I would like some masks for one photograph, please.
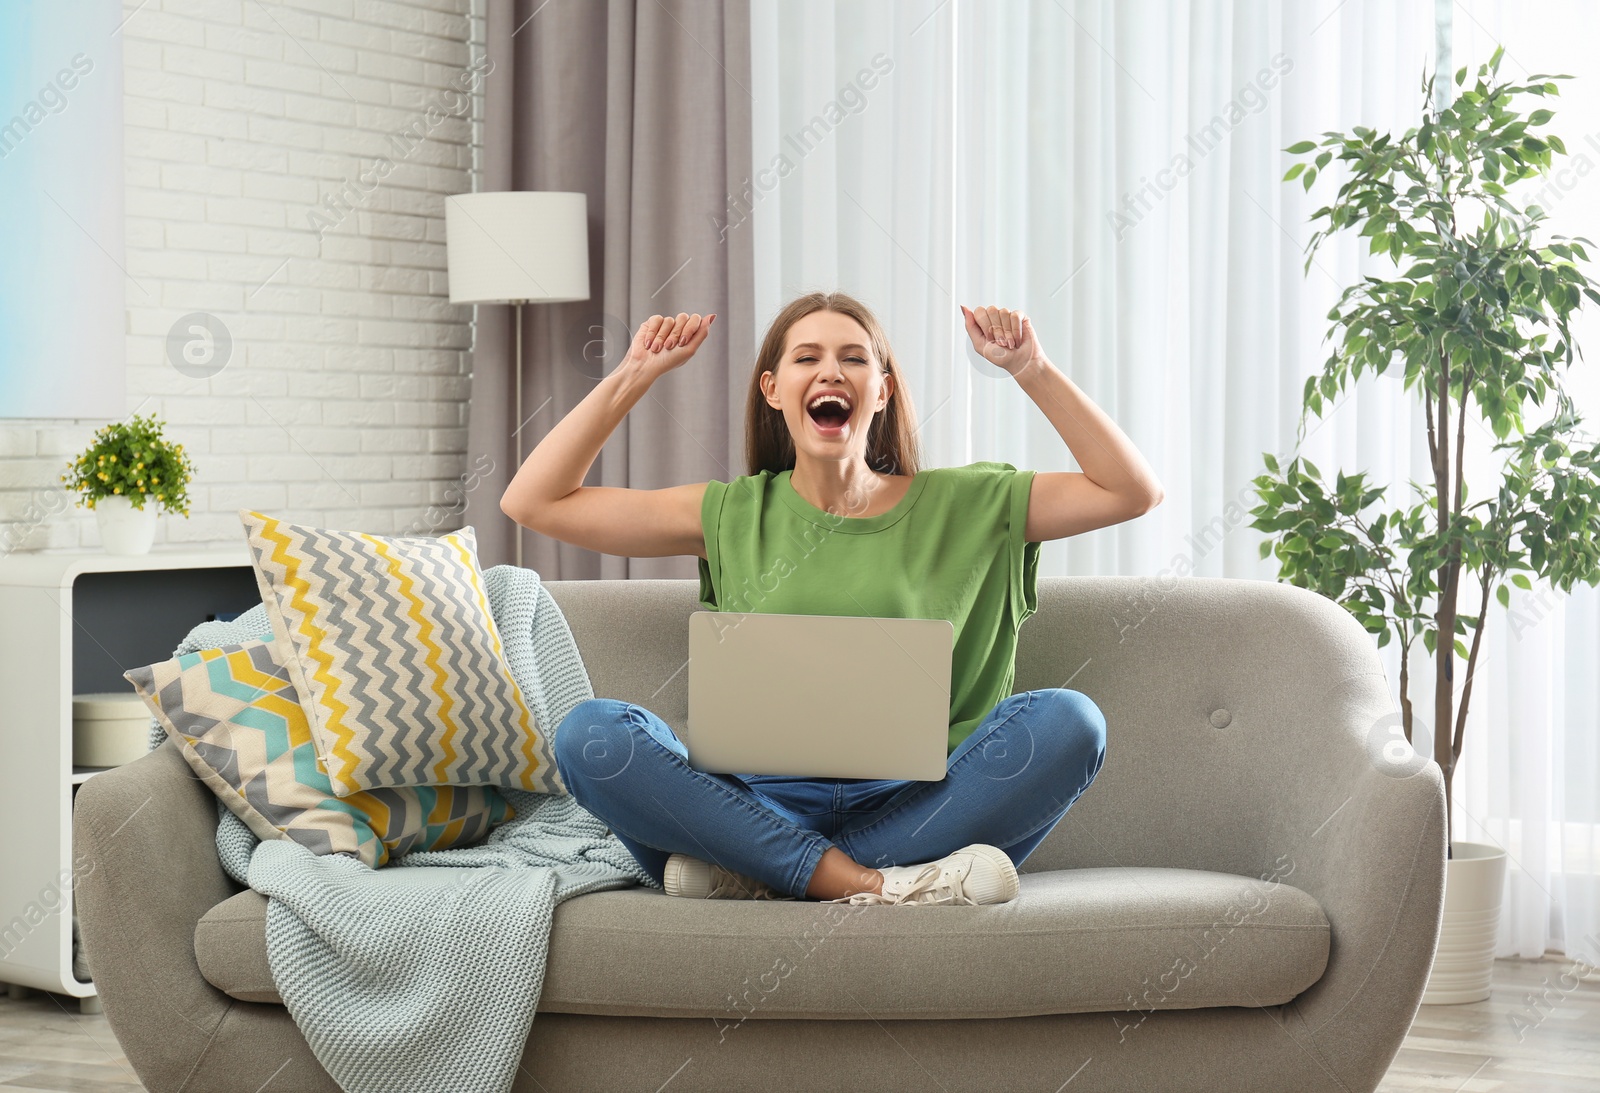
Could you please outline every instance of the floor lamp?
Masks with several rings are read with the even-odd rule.
[[[515,476],[523,462],[522,329],[522,304],[582,301],[590,299],[586,193],[511,191],[455,195],[446,197],[446,244],[450,302],[454,304],[513,304],[516,309],[515,416],[515,464],[508,479]],[[515,539],[515,565],[523,566],[522,534],[519,527]]]

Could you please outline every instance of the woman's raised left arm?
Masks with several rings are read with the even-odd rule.
[[[1163,500],[1163,488],[1147,461],[1117,424],[1047,358],[1029,320],[1022,312],[992,307],[973,309],[962,308],[974,347],[984,358],[1008,372],[1042,411],[1065,442],[1082,472],[1036,472],[1032,485],[1025,538],[1029,541],[1054,540],[1126,521],[1149,511]]]

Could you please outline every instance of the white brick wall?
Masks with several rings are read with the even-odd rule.
[[[190,518],[161,514],[157,543],[239,542],[238,507],[251,507],[307,523],[377,532],[430,533],[460,526],[459,476],[467,471],[466,436],[471,308],[449,306],[445,292],[444,195],[473,190],[484,81],[495,77],[468,68],[484,56],[482,0],[124,0],[125,148],[128,412],[157,413],[196,461]],[[12,549],[98,549],[93,513],[72,505],[56,478],[105,421],[0,421],[0,556]],[[166,360],[166,337],[177,318],[196,311],[212,312],[227,326],[234,344],[227,367],[209,379],[186,378]],[[408,153],[390,135],[416,123],[425,134]],[[378,180],[380,156],[393,166]]]

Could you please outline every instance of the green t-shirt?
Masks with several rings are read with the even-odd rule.
[[[901,501],[887,512],[871,517],[844,517],[820,510],[796,494],[789,470],[708,482],[701,510],[707,558],[699,560],[700,604],[705,610],[949,620],[954,629],[948,752],[952,752],[996,705],[1013,692],[1017,628],[1037,610],[1037,577],[1041,543],[1024,540],[1032,471],[997,462],[978,462],[966,466],[929,469],[917,474]]]

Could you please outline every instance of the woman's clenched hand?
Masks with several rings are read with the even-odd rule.
[[[679,313],[676,317],[653,315],[641,325],[629,348],[627,359],[646,370],[653,379],[680,366],[690,359],[705,341],[715,314],[706,315]]]

